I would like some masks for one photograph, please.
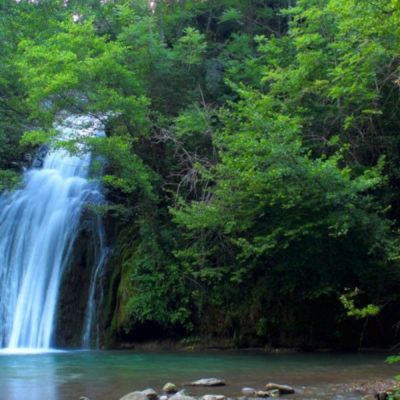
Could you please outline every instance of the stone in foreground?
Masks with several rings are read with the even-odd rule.
[[[261,390],[256,392],[256,397],[260,398],[264,398],[269,397],[271,392],[269,391],[261,391]]]
[[[246,396],[252,396],[256,393],[256,389],[248,387],[245,387],[241,389],[242,394]]]
[[[226,385],[225,381],[220,379],[214,378],[205,378],[199,380],[188,383],[186,386],[192,386],[207,387],[220,386],[224,386]]]
[[[225,396],[223,395],[214,395],[208,394],[210,395],[204,395],[202,398],[202,400],[225,400]]]
[[[156,392],[153,389],[149,388],[142,391],[142,393],[146,396],[148,400],[158,400],[158,396]]]
[[[275,383],[268,383],[265,387],[267,391],[278,390],[279,390],[280,394],[291,394],[295,393],[295,389],[288,385],[277,384]]]
[[[197,400],[194,397],[183,394],[179,394],[181,393],[179,391],[178,393],[170,397],[169,400]]]
[[[164,393],[171,394],[176,393],[178,390],[177,386],[173,383],[169,382],[163,386],[162,390]]]
[[[123,396],[120,400],[148,400],[148,399],[144,393],[139,391],[134,391]]]

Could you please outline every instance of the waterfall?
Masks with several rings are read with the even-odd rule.
[[[103,298],[103,293],[102,288],[99,282],[108,253],[108,249],[105,245],[105,235],[102,222],[98,217],[96,223],[97,238],[95,260],[97,260],[95,266],[92,270],[86,310],[82,340],[82,347],[86,349],[91,348],[91,339],[93,335],[93,330],[95,330],[95,347],[99,349],[99,337],[100,335],[98,322],[94,327],[94,323],[98,316],[96,306],[102,302]]]
[[[55,148],[49,150],[42,161],[42,168],[31,168],[24,173],[23,186],[12,193],[3,195],[0,199],[0,347],[11,349],[49,349],[53,342],[53,336],[59,291],[64,271],[67,265],[76,239],[79,232],[81,215],[87,204],[101,202],[102,196],[97,183],[88,179],[88,171],[92,156],[88,153],[72,155],[64,150]],[[104,136],[104,128],[97,118],[85,116],[69,116],[56,126],[61,138],[95,135]],[[105,258],[103,229],[100,221],[98,225],[100,242],[98,248],[98,260],[93,269],[87,308],[84,333],[86,344],[90,343],[90,338],[95,310],[95,296],[97,284]]]

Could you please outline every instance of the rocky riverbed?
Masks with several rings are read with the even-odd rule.
[[[216,387],[226,386],[226,380],[217,378],[203,378],[198,380],[182,384],[181,386],[193,388],[201,388],[208,394],[200,394],[198,390],[195,395],[186,388],[182,388],[171,382],[166,383],[162,388],[160,393],[151,388],[143,390],[137,390],[127,393],[118,400],[264,400],[267,398],[279,399],[284,397],[295,398],[299,395],[310,400],[314,400],[318,399],[318,393],[305,386],[295,388],[286,384],[269,382],[263,388],[243,387],[237,397],[228,397],[222,394],[212,392]],[[361,381],[350,384],[342,385],[338,385],[330,388],[332,393],[332,399],[337,399],[344,398],[342,393],[347,393],[353,395],[354,399],[369,400],[396,400],[400,398],[396,393],[397,382],[393,380],[380,380],[376,381]],[[83,396],[78,400],[93,400]]]

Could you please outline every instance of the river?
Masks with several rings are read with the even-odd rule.
[[[386,354],[349,354],[327,353],[276,354],[254,352],[150,353],[140,353],[133,351],[69,351],[27,355],[0,353],[0,400],[77,400],[82,396],[86,396],[91,400],[117,400],[126,393],[151,387],[159,392],[165,383],[171,381],[179,386],[188,381],[208,377],[224,378],[228,385],[219,388],[201,389],[186,388],[192,395],[215,394],[240,397],[242,387],[254,387],[261,390],[267,382],[285,383],[294,386],[297,394],[284,397],[288,399],[360,399],[363,394],[354,391],[353,387],[363,383],[393,378],[400,370],[399,366],[385,364]]]

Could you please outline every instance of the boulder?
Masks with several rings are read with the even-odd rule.
[[[245,396],[252,396],[256,393],[256,389],[248,387],[245,387],[241,389],[242,394]]]
[[[270,392],[268,391],[260,391],[262,390],[256,392],[256,397],[261,398],[265,398],[270,396]]]
[[[224,380],[215,378],[204,378],[199,380],[188,383],[186,386],[193,386],[208,387],[221,386],[225,386],[226,384]]]
[[[202,398],[202,400],[225,400],[225,396],[223,395],[204,395]]]
[[[178,393],[170,397],[169,400],[197,400],[194,397],[186,395],[187,394],[181,394],[179,391]]]
[[[162,389],[163,392],[169,394],[173,394],[177,392],[178,392],[177,386],[173,383],[169,382],[165,384]]]
[[[120,400],[148,400],[147,396],[142,392],[138,391],[133,391],[135,392],[131,392],[123,396]]]
[[[268,383],[265,387],[267,391],[275,390],[279,390],[280,394],[291,394],[295,393],[295,389],[288,385],[277,384],[275,383]]]
[[[271,390],[267,392],[269,393],[270,397],[277,398],[280,396],[280,391],[277,389],[273,389],[275,390]]]
[[[142,392],[146,397],[149,400],[158,400],[158,396],[156,392],[153,389],[149,388],[142,391]]]

